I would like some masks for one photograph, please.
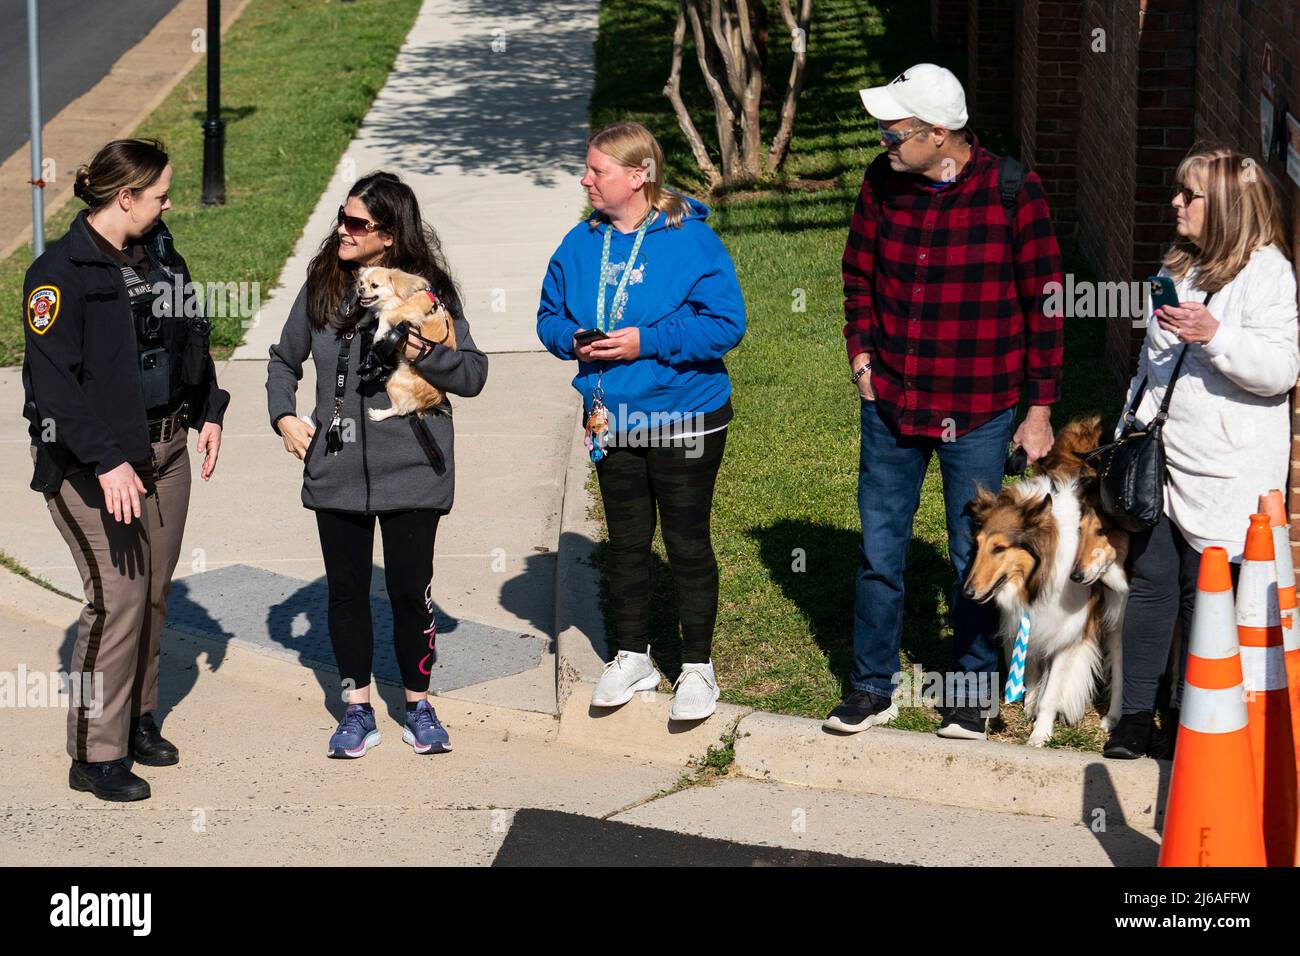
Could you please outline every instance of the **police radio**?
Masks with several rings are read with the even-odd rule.
[[[171,313],[171,302],[155,288],[162,284],[163,276],[151,273],[149,278],[142,278],[129,264],[120,267],[125,282],[137,338],[139,367],[145,408],[152,409],[168,405],[171,398],[171,363],[164,336],[164,323]]]

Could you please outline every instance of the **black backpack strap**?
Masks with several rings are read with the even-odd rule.
[[[1024,183],[1028,170],[1022,162],[1013,156],[1005,155],[999,159],[999,188],[1002,205],[1007,212],[1009,218],[1013,215],[1017,202],[1017,198]]]

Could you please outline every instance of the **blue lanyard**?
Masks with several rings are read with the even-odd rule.
[[[599,275],[597,310],[597,329],[606,333],[612,330],[614,323],[606,324],[605,306],[606,286],[606,276],[614,226],[611,222],[607,227],[604,238]],[[613,299],[615,309],[623,296],[648,226],[655,217],[656,210],[651,209],[637,231],[636,238],[629,257],[625,265]]]

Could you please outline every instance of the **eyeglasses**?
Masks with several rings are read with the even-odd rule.
[[[1188,206],[1195,198],[1205,198],[1206,194],[1204,192],[1184,186],[1175,192],[1175,198],[1182,196],[1184,206]]]
[[[879,131],[880,141],[888,148],[893,148],[898,146],[917,133],[930,129],[931,127],[924,125],[903,131],[894,131],[886,130],[882,127]]]
[[[340,206],[338,210],[338,225],[345,229],[348,234],[355,237],[364,236],[381,228],[380,224],[361,218],[345,214],[344,207]]]

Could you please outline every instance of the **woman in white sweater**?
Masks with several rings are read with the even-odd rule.
[[[1178,168],[1177,238],[1160,271],[1175,281],[1181,306],[1162,308],[1149,324],[1136,375],[1129,386],[1126,408],[1144,379],[1147,386],[1137,410],[1137,421],[1150,423],[1162,402],[1182,346],[1188,345],[1163,432],[1168,469],[1164,515],[1150,531],[1134,535],[1131,544],[1131,592],[1123,628],[1123,716],[1106,743],[1105,756],[1130,759],[1144,755],[1150,744],[1156,695],[1180,611],[1185,633],[1189,633],[1201,552],[1207,546],[1225,547],[1235,565],[1240,562],[1248,523],[1261,493],[1286,486],[1291,435],[1288,396],[1300,372],[1297,342],[1297,287],[1278,195],[1267,173],[1242,154],[1228,149],[1195,150]]]

